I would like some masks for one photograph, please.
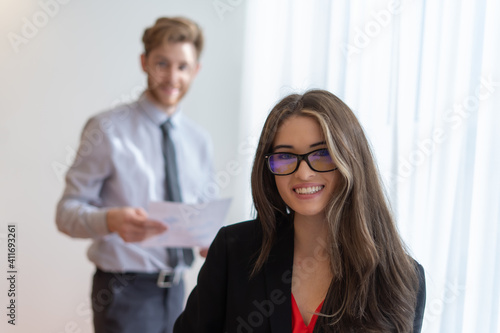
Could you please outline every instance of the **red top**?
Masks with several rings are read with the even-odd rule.
[[[292,333],[312,333],[314,329],[318,316],[315,314],[313,314],[308,326],[306,326],[303,319],[293,294],[292,295]],[[322,301],[318,307],[315,312],[320,312],[324,301]]]

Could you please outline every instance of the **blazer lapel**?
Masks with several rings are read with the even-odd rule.
[[[277,239],[270,253],[268,260],[264,266],[264,270],[267,292],[267,296],[274,308],[269,319],[272,333],[289,333],[292,331],[291,320],[291,287],[293,259],[294,235],[293,222],[284,220],[281,227],[277,227]]]

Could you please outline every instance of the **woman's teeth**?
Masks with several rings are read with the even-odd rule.
[[[312,186],[310,187],[297,188],[293,190],[299,194],[313,194],[319,191],[325,187],[323,186]]]

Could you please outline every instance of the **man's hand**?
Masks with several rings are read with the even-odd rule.
[[[118,233],[125,242],[137,242],[142,241],[150,237],[161,233],[167,230],[167,227],[161,222],[148,219],[146,211],[141,208],[124,207],[122,208],[110,209],[106,215],[106,220],[109,231]]]

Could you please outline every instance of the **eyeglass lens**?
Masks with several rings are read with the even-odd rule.
[[[294,172],[298,165],[298,156],[294,154],[288,153],[276,153],[269,156],[269,166],[272,172],[276,174],[288,174]],[[335,166],[327,149],[322,149],[309,153],[306,157],[308,161],[310,166],[314,170],[319,172],[332,170]]]

